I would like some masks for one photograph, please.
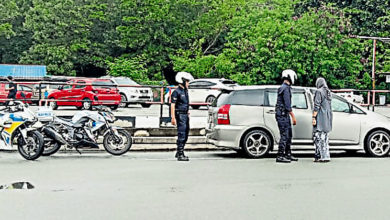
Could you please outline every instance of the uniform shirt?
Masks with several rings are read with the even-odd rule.
[[[188,90],[183,88],[180,86],[172,93],[171,98],[171,102],[174,103],[175,103],[175,110],[177,111],[184,112],[188,112],[189,108],[189,101]]]
[[[276,111],[278,115],[278,110],[282,110],[280,114],[284,115],[288,115],[284,113],[290,112],[292,111],[291,104],[291,86],[285,83],[283,83],[281,87],[278,89],[278,93],[276,107]]]
[[[12,88],[13,86],[13,89],[9,90],[9,92],[8,96],[15,96],[17,92],[17,85],[12,81],[10,81],[9,84],[9,88]]]

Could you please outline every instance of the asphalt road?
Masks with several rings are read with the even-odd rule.
[[[146,153],[132,152],[120,157],[111,156],[105,153],[87,153],[82,155],[65,153],[31,162],[23,160],[17,153],[0,152],[0,164],[1,168],[0,185],[21,181],[29,181],[36,189],[26,190],[0,190],[0,219],[197,219],[366,219],[388,219],[388,208],[390,201],[390,162],[389,158],[368,158],[363,155],[349,156],[345,154],[332,154],[332,162],[327,164],[312,163],[311,155],[298,155],[301,161],[290,164],[275,164],[273,156],[259,160],[243,159],[228,150],[216,152],[188,152],[191,162],[178,162],[173,159],[173,152],[150,152]]]

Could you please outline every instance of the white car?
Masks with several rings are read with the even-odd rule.
[[[278,149],[278,142],[280,139],[280,132],[275,117],[275,107],[277,99],[277,91],[280,86],[249,86],[247,87],[241,87],[231,92],[222,93],[212,105],[209,110],[208,123],[206,129],[208,142],[213,144],[218,147],[229,148],[245,153],[248,157],[255,158],[260,158],[266,155],[270,151]],[[329,141],[331,150],[344,150],[352,152],[363,150],[369,155],[375,157],[381,157],[388,156],[390,149],[390,119],[377,113],[367,110],[336,95],[332,95],[333,128],[330,134]],[[292,107],[297,120],[297,125],[292,127],[293,137],[293,150],[313,150],[312,116],[313,108],[313,100],[316,89],[312,88],[294,86],[292,89]]]
[[[362,95],[358,95],[354,94],[351,90],[350,92],[343,92],[335,93],[338,95],[342,97],[351,102],[357,103],[360,104],[364,102],[364,99]]]
[[[204,105],[211,104],[220,93],[224,90],[233,90],[239,86],[236,82],[227,79],[221,78],[223,79],[197,79],[189,83],[189,97],[192,108],[196,109],[200,108],[200,106]],[[165,96],[165,102],[170,104],[170,95],[174,89],[171,89],[171,92],[167,91],[167,93]]]
[[[108,78],[112,80],[116,85],[118,85],[119,92],[121,96],[121,103],[119,107],[126,107],[130,104],[141,104],[142,106],[147,108],[151,106],[150,102],[154,101],[153,100],[153,93],[151,88],[145,87],[140,86],[140,85],[131,79],[127,77],[107,77],[101,77],[103,78]]]

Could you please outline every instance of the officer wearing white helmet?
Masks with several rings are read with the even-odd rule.
[[[177,89],[172,93],[171,98],[172,103],[171,106],[171,113],[172,119],[171,121],[172,125],[177,125],[178,136],[177,143],[177,147],[176,158],[180,161],[189,161],[189,159],[184,153],[184,148],[186,143],[188,139],[189,129],[189,104],[188,87],[190,81],[194,80],[193,76],[189,73],[185,72],[179,72],[176,76],[176,80],[179,85]]]
[[[294,126],[297,122],[291,106],[291,86],[297,78],[297,74],[291,69],[287,69],[282,72],[282,78],[283,82],[282,86],[278,90],[277,102],[275,109],[276,112],[275,116],[277,121],[280,133],[280,137],[279,146],[276,162],[289,163],[292,161],[298,161],[298,159],[292,156],[291,153],[292,128],[291,126],[290,115]]]

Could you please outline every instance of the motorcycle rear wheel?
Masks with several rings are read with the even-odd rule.
[[[42,156],[49,156],[54,154],[60,150],[61,146],[58,142],[49,138],[46,140],[44,140],[44,150],[42,154]]]

